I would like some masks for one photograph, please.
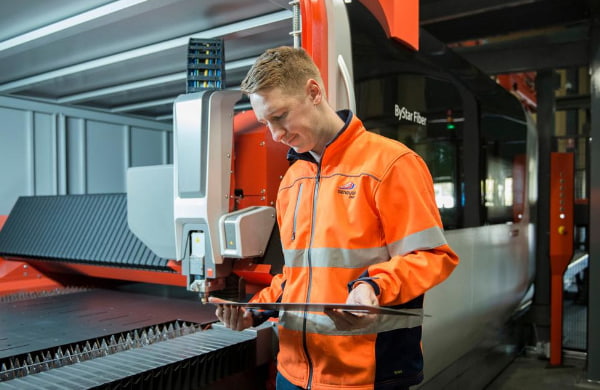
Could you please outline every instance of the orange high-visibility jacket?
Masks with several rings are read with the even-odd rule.
[[[366,131],[361,121],[347,110],[339,113],[346,122],[344,128],[326,147],[318,164],[308,153],[299,155],[289,151],[298,159],[288,170],[280,186],[277,201],[277,212],[285,263],[283,273],[274,277],[272,283],[252,299],[258,302],[277,302],[345,303],[349,290],[359,281],[371,284],[378,296],[380,305],[414,311],[421,315],[424,292],[447,278],[458,262],[458,257],[447,244],[434,196],[432,179],[424,161],[400,142]],[[323,312],[280,312],[278,371],[293,384],[314,390],[347,387],[355,390],[381,388],[391,385],[408,386],[422,381],[421,325],[422,316],[380,315],[376,322],[364,329],[340,332]]]

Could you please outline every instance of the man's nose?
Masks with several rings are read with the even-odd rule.
[[[269,128],[273,139],[276,142],[281,142],[282,139],[286,133],[285,129],[284,129],[280,126],[272,125],[274,124],[269,124]]]

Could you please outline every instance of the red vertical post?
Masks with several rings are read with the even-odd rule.
[[[328,49],[329,51],[328,42],[328,27],[327,11],[325,1],[317,0],[300,0],[300,7],[302,18],[302,25],[301,42],[302,46],[313,59],[320,71],[325,86],[328,86]]]
[[[557,366],[562,364],[563,307],[563,276],[573,253],[573,235],[574,231],[573,220],[574,198],[574,158],[572,153],[551,153],[550,176],[550,248],[551,294],[550,301],[551,305],[550,312],[550,365]]]

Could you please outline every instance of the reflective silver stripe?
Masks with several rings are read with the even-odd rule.
[[[298,209],[299,211],[300,202],[302,194],[303,187],[303,183],[300,183],[298,194],[296,199],[296,203],[293,216],[293,225],[291,241],[295,240],[296,231],[297,223]]]
[[[423,321],[423,309],[404,309],[402,310],[414,312],[420,315],[414,316],[388,315],[377,315],[377,320],[365,328],[348,331],[337,330],[332,320],[326,314],[306,313],[307,322],[306,323],[306,332],[327,335],[352,335],[373,334],[397,329],[418,327],[422,325]],[[279,323],[286,329],[297,331],[303,331],[303,325],[304,313],[296,311],[292,312],[282,311],[280,315]]]
[[[429,228],[416,233],[414,233],[388,245],[389,251],[392,256],[404,255],[410,252],[418,250],[426,250],[438,247],[447,244],[442,228],[436,226],[436,227]]]
[[[285,266],[290,267],[300,267],[305,266],[303,267],[309,266],[305,254],[308,252],[305,250],[283,250]]]
[[[436,226],[407,236],[402,239],[390,244],[386,247],[380,247],[360,249],[326,248],[315,248],[311,249],[312,267],[363,268],[373,264],[377,264],[389,260],[391,256],[403,255],[416,250],[426,250],[438,247],[447,243],[442,229]],[[308,267],[307,255],[307,251],[303,249],[297,250],[284,250],[285,265],[289,267]]]
[[[387,247],[376,247],[378,248],[358,249],[324,248],[315,248],[311,249],[311,265],[314,267],[328,267],[351,268],[363,268],[368,266],[386,261],[390,258]],[[305,256],[306,250],[284,250],[285,263],[287,267],[308,267],[307,257]]]

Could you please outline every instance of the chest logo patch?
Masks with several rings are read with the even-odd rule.
[[[349,182],[345,184],[338,187],[337,190],[338,194],[340,194],[346,196],[350,199],[353,199],[356,195],[356,187],[355,183],[351,182]]]

